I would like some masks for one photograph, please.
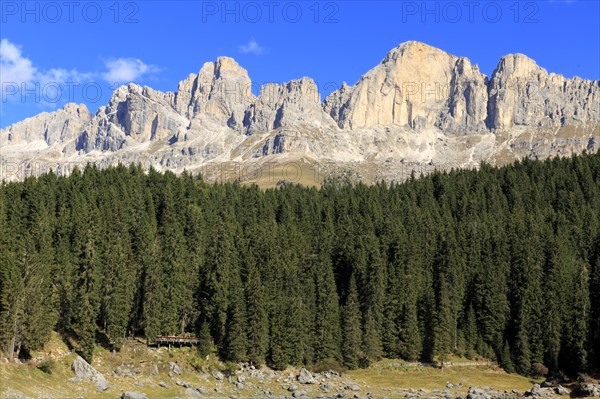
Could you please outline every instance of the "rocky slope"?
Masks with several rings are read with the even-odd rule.
[[[195,348],[149,348],[141,341],[128,338],[120,351],[114,353],[99,347],[91,365],[76,354],[53,332],[51,341],[40,351],[34,352],[31,360],[23,363],[0,358],[0,398],[12,399],[43,398],[49,399],[102,397],[127,399],[162,398],[270,398],[274,399],[321,398],[371,399],[375,398],[450,399],[466,398],[471,399],[600,397],[600,385],[590,377],[581,377],[586,381],[548,380],[532,386],[531,378],[508,374],[487,362],[460,362],[448,364],[444,369],[418,363],[407,363],[397,360],[386,360],[372,364],[369,368],[349,371],[323,370],[319,372],[292,367],[279,371],[246,363],[223,363],[213,356],[199,357]]]
[[[112,164],[137,162],[163,170],[202,172],[209,178],[219,178],[218,168],[260,167],[300,162],[305,167],[318,168],[321,178],[351,171],[359,178],[369,182],[377,180],[401,180],[414,171],[427,173],[435,168],[476,167],[481,161],[502,164],[527,156],[544,157],[599,150],[600,146],[600,82],[577,78],[569,79],[546,71],[524,55],[516,54],[503,57],[489,79],[468,60],[418,42],[407,42],[390,51],[381,63],[361,77],[353,86],[344,85],[321,101],[316,83],[307,77],[281,84],[265,84],[254,96],[249,74],[231,58],[221,56],[214,62],[206,62],[197,74],[191,74],[179,84],[177,92],[164,93],[132,83],[117,89],[108,103],[92,115],[84,105],[68,104],[63,109],[29,118],[0,131],[0,178],[13,180],[51,168],[65,174],[75,166],[92,162],[102,167]]]

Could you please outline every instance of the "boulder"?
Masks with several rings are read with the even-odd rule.
[[[148,397],[144,394],[136,391],[133,391],[129,392],[123,392],[120,398],[123,399],[148,399]]]
[[[492,397],[486,390],[479,388],[471,387],[468,392],[467,399],[492,399]]]
[[[356,384],[347,384],[346,387],[346,389],[353,391],[360,391],[360,386]]]
[[[94,383],[98,392],[102,392],[108,389],[109,385],[105,377],[80,356],[78,356],[74,361],[72,365],[72,369],[76,376],[82,380],[90,381]]]
[[[217,380],[222,381],[226,378],[225,377],[223,373],[217,370],[212,372],[212,376]]]
[[[115,368],[114,374],[118,376],[130,377],[130,378],[134,376],[129,368],[119,367],[116,370]]]
[[[197,399],[201,399],[203,397],[202,394],[195,389],[191,388],[187,388],[185,392],[186,396],[189,398]]]
[[[538,384],[534,384],[534,386],[529,390],[524,393],[524,396],[543,397],[551,397],[555,394],[552,388],[543,388]]]
[[[570,394],[569,390],[568,390],[560,385],[556,386],[558,387],[554,387],[554,392],[559,395],[562,396],[567,396]]]
[[[316,384],[317,382],[312,373],[305,368],[302,368],[299,373],[298,377],[297,378],[298,382],[302,384]]]
[[[572,392],[572,397],[600,397],[600,384],[586,383],[580,383]]]
[[[182,370],[180,367],[177,363],[173,362],[170,362],[169,364],[171,369],[175,374],[180,375],[184,372]]]

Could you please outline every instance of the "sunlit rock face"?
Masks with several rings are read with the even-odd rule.
[[[281,84],[271,83],[255,88],[247,72],[230,57],[220,57],[203,65],[198,72],[181,81],[176,92],[162,92],[132,83],[115,90],[109,102],[92,115],[84,105],[67,104],[63,109],[35,116],[0,130],[0,163],[11,163],[10,167],[1,168],[3,180],[23,179],[24,174],[6,172],[29,168],[33,165],[48,165],[60,173],[68,173],[73,166],[92,162],[102,167],[118,163],[138,162],[163,170],[202,172],[205,166],[258,163],[278,164],[294,161],[315,165],[329,165],[327,170],[353,170],[366,181],[402,180],[406,165],[426,165],[425,171],[455,167],[475,167],[483,161],[495,164],[504,164],[526,156],[542,158],[598,150],[600,146],[600,82],[549,74],[525,55],[515,54],[503,56],[491,77],[487,77],[469,60],[418,42],[406,42],[391,50],[381,62],[352,85],[345,84],[322,100],[315,82],[307,76]]]

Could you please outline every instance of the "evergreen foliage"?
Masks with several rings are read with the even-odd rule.
[[[246,361],[284,369],[287,365],[340,363],[351,370],[386,356],[411,360],[443,361],[451,355],[492,357],[508,370],[531,375],[533,364],[543,363],[552,370],[574,374],[600,368],[600,155],[585,155],[542,161],[525,160],[499,169],[483,164],[480,169],[438,173],[396,185],[326,185],[319,190],[291,185],[265,190],[238,184],[210,184],[188,174],[144,172],[140,166],[115,166],[101,171],[89,166],[64,178],[52,174],[0,185],[0,345],[7,354],[23,356],[45,344],[54,328],[72,337],[78,351],[89,361],[99,340],[118,350],[128,335],[144,335],[149,342],[164,334],[194,334],[204,339],[199,351],[204,356],[216,351],[223,360]]]

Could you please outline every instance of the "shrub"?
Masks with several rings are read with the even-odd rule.
[[[359,362],[359,368],[368,368],[371,366],[372,362],[368,357],[363,355],[363,356],[360,357]]]
[[[224,366],[222,370],[222,371],[225,375],[230,376],[235,375],[235,373],[239,368],[237,363],[233,362],[224,362]]]
[[[544,377],[548,374],[549,370],[546,366],[541,363],[538,362],[533,364],[532,368],[533,370],[533,374],[538,377]]]
[[[38,369],[47,374],[52,374],[56,366],[56,362],[52,359],[45,359],[47,360],[43,360],[38,366]]]
[[[207,366],[206,368],[207,363],[206,361],[199,357],[196,356],[191,359],[190,364],[190,365],[195,371],[199,373],[204,372],[207,370]]]
[[[331,370],[335,371],[341,374],[348,370],[340,364],[336,359],[328,358],[320,361],[314,364],[311,368],[312,372],[318,373],[325,372]]]

